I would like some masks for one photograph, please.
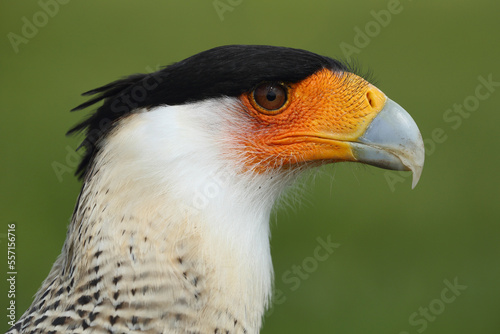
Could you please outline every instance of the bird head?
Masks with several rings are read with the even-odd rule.
[[[82,109],[104,99],[103,105],[89,118],[74,128],[69,133],[86,129],[87,136],[82,145],[87,149],[79,170],[82,176],[87,173],[93,160],[110,137],[122,134],[121,142],[126,152],[137,151],[130,158],[138,162],[146,153],[149,157],[156,157],[157,174],[161,174],[161,169],[182,156],[191,163],[207,163],[211,160],[229,161],[236,171],[258,175],[299,170],[303,167],[345,161],[362,163],[389,169],[413,172],[413,188],[419,180],[424,162],[424,145],[417,126],[409,114],[380,90],[339,61],[302,50],[281,47],[234,45],[215,48],[195,55],[151,74],[134,75],[88,92],[83,95],[99,95],[74,109]],[[131,130],[116,131],[125,127]]]

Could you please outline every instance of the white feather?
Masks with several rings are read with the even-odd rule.
[[[177,106],[161,106],[148,110],[142,109],[122,120],[101,144],[101,150],[95,161],[95,167],[100,171],[89,182],[88,188],[105,190],[110,188],[114,195],[113,200],[92,198],[96,202],[105,202],[106,208],[100,233],[116,239],[123,224],[117,217],[129,216],[139,225],[149,222],[150,238],[158,242],[175,243],[161,247],[186,247],[190,259],[198,263],[198,270],[205,275],[208,282],[207,290],[213,293],[210,299],[211,306],[223,310],[229,309],[237,319],[244,319],[250,332],[260,329],[262,316],[268,304],[272,291],[273,272],[269,242],[269,218],[274,203],[286,187],[295,177],[294,173],[272,171],[257,173],[245,167],[244,148],[239,144],[241,136],[251,135],[247,127],[248,119],[237,98],[221,98]],[[151,246],[143,245],[144,253],[151,251]],[[128,240],[132,244],[137,244],[137,240]]]

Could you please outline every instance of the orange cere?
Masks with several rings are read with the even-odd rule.
[[[261,112],[252,99],[252,92],[243,94],[239,97],[249,115],[251,125],[244,134],[238,136],[244,147],[245,164],[256,171],[284,167],[311,162],[323,162],[356,161],[348,144],[357,140],[365,131],[372,120],[382,109],[386,101],[385,95],[378,89],[359,76],[348,72],[335,73],[327,69],[323,69],[297,83],[284,83],[288,88],[288,100],[281,110],[272,114]]]

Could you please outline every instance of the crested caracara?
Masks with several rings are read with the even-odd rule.
[[[269,241],[269,215],[275,201],[302,171],[323,164],[348,161],[413,172],[413,187],[418,182],[424,162],[424,148],[419,130],[407,112],[342,62],[302,50],[281,47],[233,45],[215,48],[198,54],[153,73],[133,75],[85,93],[93,96],[75,111],[103,102],[92,115],[69,132],[83,131],[85,154],[77,171],[84,181],[61,254],[38,292],[32,305],[8,333],[258,333],[271,294],[273,273]]]

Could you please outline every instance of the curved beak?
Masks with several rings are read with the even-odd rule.
[[[349,142],[354,158],[359,162],[368,164],[387,169],[403,171],[412,171],[413,177],[412,188],[414,188],[420,179],[424,163],[425,153],[423,140],[417,125],[412,118],[403,108],[393,101],[387,98],[385,105],[382,109],[371,122],[363,134],[354,142]]]

